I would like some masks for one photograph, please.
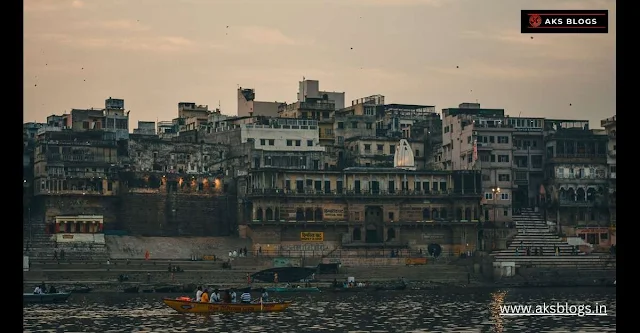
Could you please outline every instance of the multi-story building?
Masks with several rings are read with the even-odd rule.
[[[251,231],[254,247],[304,247],[309,235],[313,234],[319,245],[313,249],[319,253],[341,246],[354,246],[381,245],[402,247],[425,248],[429,244],[438,243],[447,251],[463,251],[475,249],[478,237],[477,226],[480,213],[481,184],[478,171],[415,171],[402,168],[348,168],[341,171],[327,171],[268,169],[255,170],[250,173],[246,207],[249,218],[243,222]]]
[[[148,135],[156,135],[156,123],[152,121],[138,121],[138,127],[133,130],[133,134]]]
[[[272,167],[317,170],[327,167],[323,160],[325,148],[319,144],[318,124],[317,120],[278,118],[271,118],[248,124],[242,124],[216,129],[200,134],[199,139],[208,142],[226,144],[236,147],[233,153],[242,155],[247,157],[247,168],[256,169],[264,167]]]
[[[512,194],[515,187],[513,181],[512,169],[513,159],[513,136],[514,129],[511,124],[505,122],[504,109],[482,109],[478,103],[463,103],[457,108],[443,109],[443,165],[446,170],[482,170],[482,188],[484,195],[484,221],[498,223],[510,222],[512,217]]]
[[[179,132],[179,126],[172,121],[159,121],[157,127],[157,133],[160,139],[166,140],[170,140],[175,137],[177,137]]]
[[[275,102],[255,101],[255,91],[254,89],[238,87],[237,92],[237,117],[257,116],[278,117],[278,109],[281,104],[286,104],[283,102]]]
[[[303,81],[299,81],[299,90],[297,94],[297,102],[306,102],[310,100],[325,100],[330,101],[334,106],[333,111],[341,109],[345,107],[345,92],[337,92],[323,91],[319,90],[319,81],[315,80],[311,80],[303,79]]]
[[[590,244],[598,244],[602,233],[608,235],[609,215],[609,206],[606,200],[606,193],[608,185],[607,174],[607,135],[588,128],[589,121],[545,119],[545,176],[546,180],[545,191],[550,201],[547,219],[557,222],[560,231],[567,235],[581,234]],[[579,227],[587,227],[598,232],[577,232]]]
[[[541,187],[544,181],[544,175],[543,171],[545,150],[544,145],[544,137],[543,132],[544,118],[509,117],[504,121],[514,128],[513,137],[513,180],[515,187],[513,194],[513,206],[515,210],[524,207],[540,207],[540,195]]]
[[[201,125],[208,124],[209,115],[213,112],[208,109],[208,105],[197,105],[196,103],[188,102],[179,102],[178,105],[178,118],[174,120],[174,125],[176,122],[179,126],[179,131],[197,130],[201,128]]]
[[[616,219],[616,116],[614,116],[601,121],[601,125],[606,131],[608,137],[607,154],[608,173],[607,173],[609,182],[608,187],[608,194],[609,198],[608,202],[610,207],[609,212],[611,224],[615,227]]]
[[[115,133],[116,140],[128,139],[129,130],[129,112],[124,110],[124,100],[120,99],[112,99],[111,97],[105,100],[105,109],[72,109],[69,115],[64,115],[60,116],[54,115],[50,116],[47,120],[48,126],[57,127],[63,123],[63,127],[69,128],[75,131],[102,130]]]

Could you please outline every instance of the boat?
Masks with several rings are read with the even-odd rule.
[[[279,302],[251,303],[205,303],[192,301],[192,300],[185,297],[180,297],[176,299],[166,298],[162,299],[164,303],[171,308],[180,313],[233,313],[242,312],[246,313],[253,312],[279,312],[285,310],[291,305],[291,301]]]
[[[87,286],[75,286],[68,291],[71,293],[88,293],[92,291],[92,288],[91,288]]]
[[[138,293],[139,291],[139,286],[131,286],[133,287],[128,287],[123,289],[123,292],[126,293]]]
[[[318,292],[322,291],[319,288],[315,287],[267,287],[265,288],[267,292],[281,293],[292,292],[299,292],[303,293],[308,292]]]
[[[275,268],[272,268],[260,271],[251,275],[251,279],[259,281],[273,283],[275,274],[276,272],[278,275],[278,282],[286,283],[287,282],[298,282],[308,278],[316,272],[316,268],[302,267],[279,267]]]
[[[59,292],[57,293],[45,293],[41,294],[27,293],[23,293],[23,304],[38,303],[61,303],[66,302],[69,297],[70,297],[71,293],[67,292]]]

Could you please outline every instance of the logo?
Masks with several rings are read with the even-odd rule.
[[[529,34],[534,33],[608,33],[608,10],[521,10],[521,32]]]
[[[540,15],[536,14],[530,14],[529,17],[529,25],[534,28],[538,27],[540,26],[542,22],[542,18]]]

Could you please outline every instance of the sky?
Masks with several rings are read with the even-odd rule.
[[[321,91],[345,91],[347,106],[354,99],[377,94],[384,94],[386,103],[434,105],[438,111],[465,102],[479,102],[483,108],[502,108],[511,116],[590,120],[592,128],[599,127],[600,120],[615,115],[615,38],[616,6],[613,0],[219,0],[24,0],[24,121],[45,122],[47,115],[67,113],[73,108],[103,108],[106,97],[123,98],[130,115],[130,128],[136,128],[138,120],[155,121],[176,118],[178,102],[193,102],[221,108],[223,114],[237,114],[237,87],[255,88],[256,100],[294,102],[301,78],[319,80]],[[544,34],[528,35],[520,33],[520,13],[521,9],[609,9],[609,34]]]

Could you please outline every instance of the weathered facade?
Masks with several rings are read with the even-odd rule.
[[[548,219],[556,221],[563,232],[568,235],[573,235],[575,226],[610,226],[609,216],[607,167],[607,136],[588,129],[588,122],[572,121],[561,121],[545,120],[545,126],[549,129],[545,136],[545,143],[546,155],[545,168],[546,182],[545,186],[549,201]]]
[[[330,237],[327,241],[335,242],[340,241],[342,245],[367,244],[406,246],[436,243],[459,250],[462,245],[475,248],[478,236],[477,228],[480,212],[481,185],[479,173],[471,171],[462,173],[417,171],[388,168],[348,168],[342,171],[299,171],[277,169],[252,171],[250,175],[246,209],[248,219],[242,222],[248,225],[253,235],[259,238],[264,227],[268,227],[273,240],[261,239],[262,244],[281,240],[294,241],[285,232],[292,230],[327,233]]]
[[[608,137],[607,152],[608,175],[609,195],[609,213],[612,227],[615,229],[616,219],[616,151],[616,115],[610,117],[601,121],[601,126],[604,127]]]
[[[543,128],[544,122],[544,118],[531,118],[509,117],[504,120],[514,129],[513,136],[513,180],[515,188],[513,192],[513,207],[516,209],[523,207],[535,207],[540,205],[540,189],[543,183],[544,179],[543,169],[544,165],[544,153],[545,155]]]

